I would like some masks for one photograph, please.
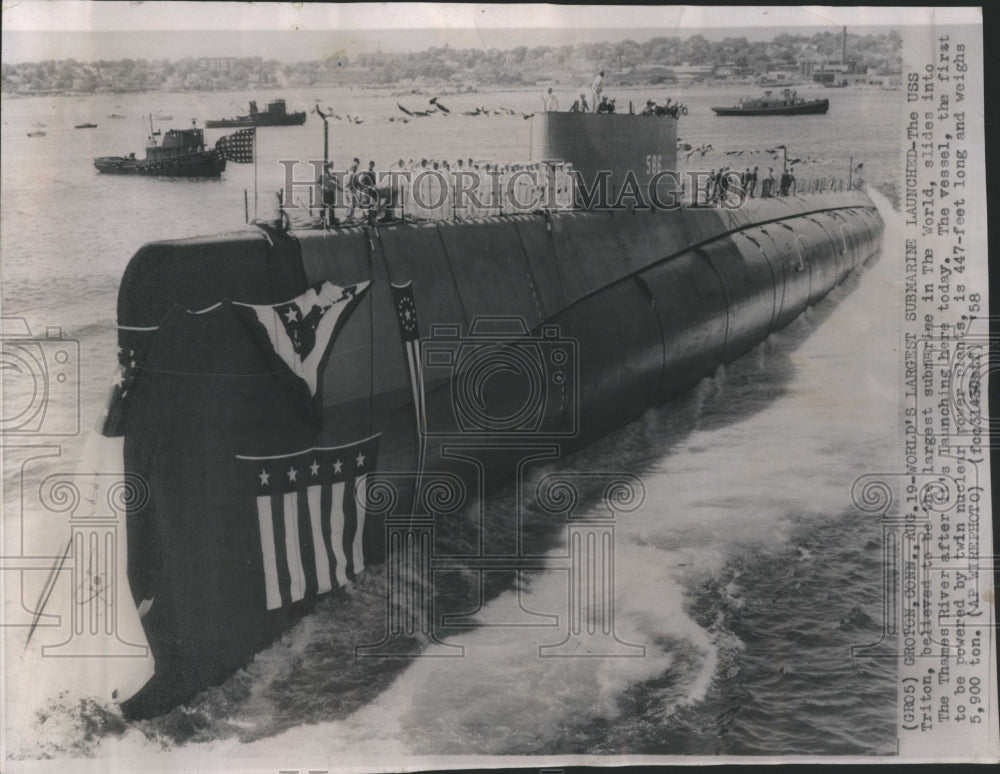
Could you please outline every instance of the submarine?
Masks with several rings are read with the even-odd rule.
[[[123,438],[124,471],[142,490],[128,502],[127,578],[155,664],[152,678],[120,704],[127,719],[160,715],[234,674],[327,594],[394,556],[385,534],[392,520],[435,511],[434,497],[421,498],[420,478],[449,474],[484,492],[510,481],[526,453],[543,448],[553,461],[681,395],[788,324],[880,252],[883,223],[871,200],[861,191],[744,200],[737,207],[599,208],[578,200],[572,208],[461,219],[374,221],[322,229],[291,230],[271,223],[232,234],[148,243],[130,259],[121,281],[117,312],[120,372],[102,432]],[[587,181],[607,171],[613,188],[631,176],[642,186],[676,165],[677,117],[551,112],[532,118],[530,157],[569,164]],[[394,476],[404,482],[387,502],[373,486]]]

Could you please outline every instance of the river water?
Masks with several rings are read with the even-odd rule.
[[[860,474],[896,468],[901,240],[893,238],[898,218],[882,194],[872,193],[886,220],[885,251],[792,324],[673,404],[661,407],[560,463],[560,470],[622,469],[640,473],[647,494],[642,508],[619,518],[616,527],[616,630],[621,640],[646,646],[638,659],[538,659],[538,646],[553,642],[552,630],[494,628],[518,590],[501,591],[480,611],[479,626],[450,634],[446,643],[466,646],[465,659],[352,660],[352,645],[377,640],[384,615],[380,567],[357,588],[332,598],[232,679],[161,719],[127,725],[85,678],[79,660],[40,658],[37,648],[66,638],[58,629],[41,629],[26,650],[24,628],[7,628],[5,695],[10,752],[19,758],[119,757],[203,766],[383,765],[430,754],[471,755],[884,755],[895,751],[896,696],[894,663],[851,656],[850,647],[877,641],[881,628],[880,524],[851,508],[851,483]],[[87,427],[99,414],[115,352],[115,306],[118,282],[130,256],[146,241],[244,229],[244,189],[253,208],[254,167],[229,163],[221,181],[160,180],[97,175],[92,157],[142,152],[145,114],[158,110],[175,116],[164,128],[240,113],[252,94],[157,94],[3,100],[4,153],[0,244],[4,316],[20,316],[37,336],[53,325],[79,346],[79,393],[72,379],[51,389],[48,428]],[[784,143],[805,172],[845,176],[852,156],[870,186],[895,185],[901,168],[896,134],[901,92],[835,90],[829,115],[781,119],[716,119],[707,107],[736,103],[742,90],[714,89],[624,91],[618,103],[671,96],[690,106],[677,133],[695,148],[706,146],[705,169],[743,157],[765,167],[776,162],[761,149]],[[440,96],[453,114],[399,124],[396,103],[420,109],[430,96],[327,89],[285,91],[291,109],[310,108],[317,100],[364,123],[330,122],[333,159],[462,158],[511,161],[527,158],[529,123],[519,116],[465,117],[457,114],[480,104],[531,113],[542,105],[539,93],[522,91]],[[53,556],[68,536],[65,517],[22,505],[24,494],[51,472],[72,468],[83,447],[81,434],[17,438],[17,443],[44,445],[47,456],[20,467],[25,452],[8,449],[4,468],[5,554]],[[260,130],[257,190],[262,215],[282,181],[277,160],[322,158],[322,126],[314,115],[301,127]],[[522,605],[538,612],[564,610],[565,574],[555,570],[532,573],[519,591]],[[6,585],[4,602],[11,611],[40,592],[45,572]],[[50,611],[68,613],[69,589],[57,584]],[[500,492],[489,507],[514,508],[512,491]],[[95,130],[73,129],[84,120],[100,124]],[[43,122],[46,137],[26,137]],[[208,130],[210,144],[227,130]]]

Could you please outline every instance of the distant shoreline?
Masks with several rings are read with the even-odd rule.
[[[270,85],[265,87],[175,90],[99,91],[13,92],[0,90],[0,99],[22,99],[44,97],[121,97],[145,95],[172,95],[238,93],[252,94],[325,89],[342,89],[366,92],[399,92],[398,96],[433,94],[441,96],[450,96],[462,94],[533,91],[542,89],[543,85],[529,84],[515,85],[509,84],[481,85],[459,90],[442,85],[439,89],[427,84],[409,87],[399,84],[359,85],[333,84],[311,84],[313,85],[286,86]],[[773,84],[763,84],[742,80],[717,80],[686,83],[631,84],[611,87],[617,92],[643,92],[667,90],[684,91],[694,88],[717,89],[740,87],[765,90],[792,87],[800,89],[812,87],[825,91],[821,84],[804,80]],[[899,87],[859,83],[845,87],[851,90],[864,91],[896,91]],[[572,91],[589,88],[588,84],[582,82],[569,84],[553,84],[556,91]]]

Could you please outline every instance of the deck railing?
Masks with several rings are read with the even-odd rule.
[[[376,173],[363,185],[353,185],[346,174],[325,182],[323,200],[308,204],[296,200],[283,209],[296,227],[338,226],[377,221],[429,221],[466,220],[544,211],[563,211],[581,209],[577,202],[577,179],[571,165],[552,163],[464,169],[435,169],[431,167]],[[791,179],[785,187],[779,175],[770,183],[761,178],[753,185],[744,186],[735,175],[721,186],[703,177],[682,180],[680,189],[671,195],[661,190],[657,203],[669,202],[671,206],[710,206],[738,208],[751,199],[811,196],[859,189],[864,186],[860,176],[850,180],[837,176],[813,176]],[[629,209],[638,207],[633,197],[617,204],[613,191],[609,201],[599,208]]]

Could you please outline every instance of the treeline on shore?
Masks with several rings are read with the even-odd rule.
[[[728,37],[713,42],[698,34],[687,38],[656,37],[641,43],[631,40],[573,45],[478,49],[453,49],[446,45],[412,53],[369,52],[349,56],[338,54],[319,60],[291,63],[259,57],[221,57],[102,60],[85,62],[70,59],[2,65],[2,92],[9,94],[132,92],[167,90],[207,91],[306,86],[382,86],[420,84],[532,85],[547,81],[574,83],[592,76],[597,69],[626,73],[644,68],[701,65],[728,66],[738,71],[762,74],[775,69],[794,69],[802,60],[839,62],[843,43],[839,32],[829,31],[810,35],[781,33],[769,41],[748,41],[746,37]],[[867,68],[897,72],[901,69],[902,38],[894,29],[881,34],[847,35],[845,59],[862,71]]]

